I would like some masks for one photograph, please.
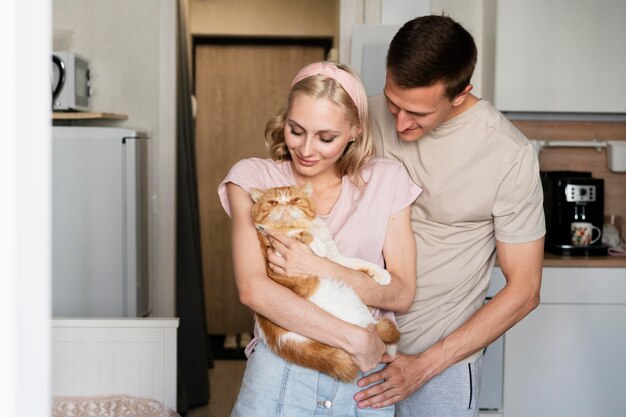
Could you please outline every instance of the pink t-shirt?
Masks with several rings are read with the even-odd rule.
[[[384,262],[382,250],[390,217],[411,204],[421,192],[421,188],[412,181],[401,163],[387,159],[375,158],[362,169],[362,177],[366,184],[361,189],[344,176],[340,196],[328,214],[319,216],[326,224],[334,238],[340,252],[345,256],[356,257],[384,266]],[[274,187],[295,185],[296,181],[289,161],[276,162],[270,159],[251,158],[242,160],[235,164],[219,186],[218,191],[223,208],[230,216],[230,208],[225,185],[229,182],[236,184],[249,193],[251,188],[258,188],[262,190]]]
[[[402,164],[396,161],[380,158],[374,158],[360,171],[365,184],[361,189],[344,176],[342,180],[342,188],[338,199],[328,214],[318,216],[326,223],[341,253],[346,256],[360,258],[384,267],[383,246],[390,217],[410,205],[422,191],[410,178]],[[218,188],[219,197],[226,212],[230,215],[230,207],[225,184],[232,182],[249,193],[251,188],[257,188],[263,190],[274,187],[296,185],[290,161],[277,162],[269,159],[250,158],[242,160],[235,164]],[[372,312],[377,317],[386,316],[396,321],[392,313],[377,310]],[[258,339],[255,328],[255,337],[246,349],[246,355],[250,353]]]

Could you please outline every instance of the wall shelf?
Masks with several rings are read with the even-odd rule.
[[[626,141],[599,141],[594,139],[586,141],[547,140],[533,139],[535,140],[530,140],[538,155],[539,155],[544,148],[552,147],[573,148],[595,148],[598,152],[603,148],[607,148],[607,166],[610,171],[618,173],[626,172]]]
[[[96,119],[119,120],[125,120],[129,117],[124,114],[109,113],[103,112],[52,112],[52,120],[91,120]]]

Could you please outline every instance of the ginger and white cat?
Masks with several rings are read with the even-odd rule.
[[[388,285],[391,281],[391,276],[387,271],[377,265],[360,259],[347,257],[340,254],[334,241],[324,222],[316,217],[311,184],[302,186],[277,187],[263,191],[256,189],[251,189],[251,195],[255,203],[252,210],[252,217],[258,231],[258,235],[265,257],[270,244],[264,231],[275,230],[306,243],[316,255],[327,258],[339,264],[352,269],[364,271],[381,285]],[[267,266],[266,270],[269,277],[342,320],[364,327],[374,323],[377,334],[387,345],[387,352],[394,356],[396,344],[401,336],[394,322],[386,318],[377,321],[368,308],[350,286],[341,280],[330,277],[304,276],[284,276],[276,273]],[[329,346],[284,329],[257,313],[256,318],[261,337],[269,348],[284,359],[302,366],[318,370],[342,381],[353,381],[358,375],[359,369],[353,362],[349,354],[341,349]]]

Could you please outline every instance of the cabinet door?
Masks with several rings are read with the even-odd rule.
[[[626,385],[626,304],[541,304],[531,315],[514,327],[506,334],[504,384],[504,416],[509,417],[553,417],[626,416],[626,396],[624,392]]]
[[[581,112],[626,113],[626,102],[622,99],[626,93],[626,83],[623,78],[626,73],[626,48],[623,43],[626,38],[626,2],[622,0],[585,1],[581,0],[524,0],[499,0],[497,6],[495,93],[494,103],[499,110],[523,112]]]

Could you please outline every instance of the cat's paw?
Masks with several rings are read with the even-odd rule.
[[[387,344],[385,345],[386,351],[386,353],[393,358],[395,358],[397,351],[397,345],[395,344]]]
[[[391,277],[390,273],[386,270],[382,268],[376,267],[378,268],[370,268],[365,271],[371,277],[378,283],[381,285],[389,285],[391,282]]]
[[[318,239],[314,239],[308,244],[313,253],[320,257],[322,257],[326,258],[328,255],[328,249],[327,245],[326,245]]]
[[[295,239],[299,241],[308,245],[309,245],[314,241],[314,237],[313,235],[310,231],[306,230],[300,230],[297,229],[287,232],[287,236]]]

